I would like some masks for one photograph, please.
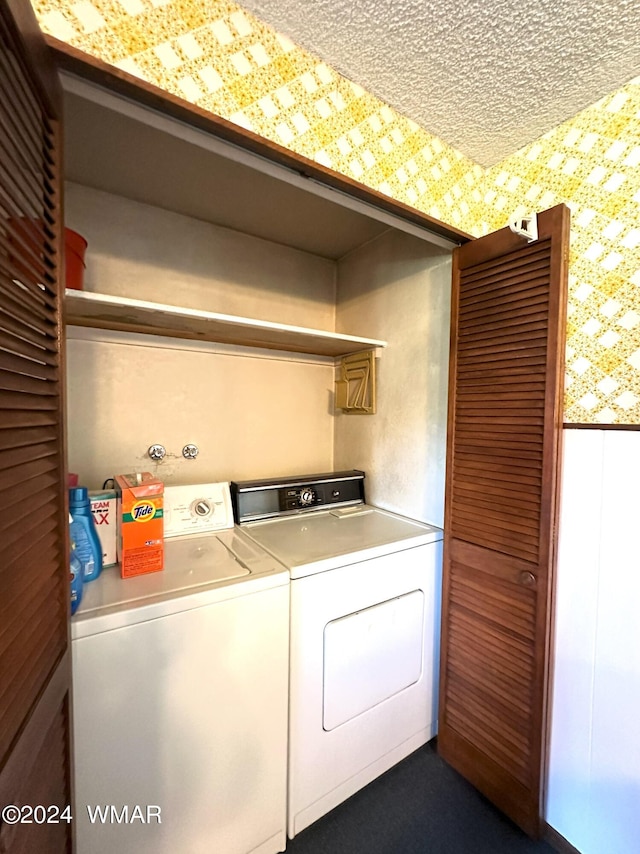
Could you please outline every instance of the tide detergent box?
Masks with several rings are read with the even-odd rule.
[[[103,552],[103,567],[115,564],[117,559],[116,531],[117,527],[116,516],[116,493],[112,490],[103,490],[101,491],[89,491],[89,495],[91,510]]]
[[[163,513],[163,483],[149,472],[119,475],[114,478],[117,502],[117,556],[120,563],[122,578],[163,570],[164,544]]]

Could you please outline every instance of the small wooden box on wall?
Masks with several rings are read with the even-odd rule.
[[[338,364],[338,378],[335,383],[335,402],[336,408],[350,414],[374,414],[376,409],[375,354],[375,349],[363,352],[351,354],[343,357]]]

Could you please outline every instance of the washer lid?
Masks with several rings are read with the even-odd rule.
[[[98,579],[84,585],[81,605],[71,621],[72,638],[177,612],[241,594],[233,588],[239,584],[249,584],[262,579],[260,588],[287,583],[288,575],[281,565],[235,528],[212,534],[186,536],[165,541],[164,570],[125,579],[121,578],[118,566],[107,567]],[[194,596],[200,592],[201,596],[196,602]]]
[[[243,529],[261,546],[290,569],[292,579],[298,578],[442,539],[442,529],[366,505],[349,507],[244,524]]]

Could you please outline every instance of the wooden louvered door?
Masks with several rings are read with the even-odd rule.
[[[552,592],[561,432],[569,210],[562,205],[538,215],[539,239],[530,243],[507,228],[460,247],[454,252],[448,448],[447,463],[439,731],[438,742],[440,754],[531,836],[539,835],[546,759],[547,717],[551,647]]]
[[[65,513],[60,302],[58,275],[60,252],[60,193],[58,121],[60,94],[56,76],[29,3],[24,0],[0,0],[0,807],[11,805],[0,824],[0,852],[53,854],[71,850],[71,825],[63,809],[70,803],[68,605],[69,601],[68,522]]]

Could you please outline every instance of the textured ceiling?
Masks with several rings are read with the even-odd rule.
[[[319,0],[244,0],[243,7],[409,118],[484,167],[494,165],[640,73],[640,0],[538,0],[528,3],[511,0]]]

